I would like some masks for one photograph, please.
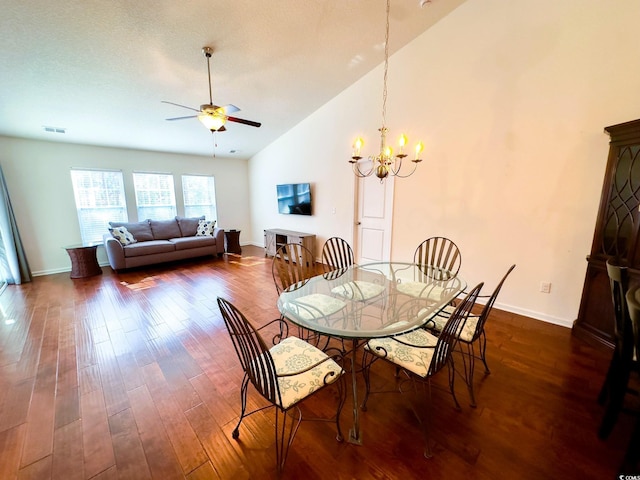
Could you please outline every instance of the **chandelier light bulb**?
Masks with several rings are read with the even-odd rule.
[[[415,160],[418,160],[419,158],[419,154],[423,151],[424,147],[423,143],[420,141],[416,144],[415,151]]]
[[[401,134],[398,141],[399,145],[399,150],[398,157],[402,158],[405,156],[404,153],[404,147],[407,143],[407,138],[405,134]]]
[[[357,137],[353,145],[353,158],[360,158],[360,154],[362,146],[364,145],[364,141],[361,137]]]

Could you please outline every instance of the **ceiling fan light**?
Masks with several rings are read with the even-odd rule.
[[[199,121],[207,128],[212,131],[217,131],[225,125],[227,119],[226,116],[215,113],[200,113],[198,116]]]

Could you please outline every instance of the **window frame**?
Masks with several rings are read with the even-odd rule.
[[[174,176],[172,173],[158,172],[146,172],[138,171],[132,173],[134,192],[138,221],[144,221],[145,219],[162,220],[167,220],[175,218],[177,211]],[[161,185],[164,180],[168,181],[170,185]],[[166,200],[163,202],[157,202],[162,199]],[[143,180],[146,184],[142,184]]]
[[[104,234],[108,232],[109,222],[128,222],[128,215],[126,197],[124,186],[124,176],[122,170],[72,167],[70,173],[79,228],[83,245],[102,244]],[[115,180],[114,188],[107,188],[109,184],[106,175],[114,175],[111,181]],[[81,174],[85,174],[85,180],[89,180],[89,184],[82,185]],[[100,174],[100,180],[96,174]],[[101,190],[99,184],[103,184]]]
[[[181,179],[183,202],[185,217],[198,217],[204,215],[207,220],[212,220],[217,222],[217,204],[216,197],[215,176],[203,174],[182,174]],[[195,203],[188,199],[190,187],[188,185],[189,181],[184,179],[206,179],[207,183],[207,192],[203,194],[209,197],[207,202]]]

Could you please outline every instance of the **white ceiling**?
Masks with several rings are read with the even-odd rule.
[[[384,0],[190,0],[186,2],[171,0],[144,1],[118,0],[109,2],[97,0],[2,0],[0,20],[0,135],[87,144],[206,155],[214,153],[212,134],[195,119],[168,122],[165,118],[189,115],[190,111],[160,102],[164,100],[197,108],[209,100],[206,60],[201,51],[203,45],[215,48],[211,62],[214,104],[234,104],[242,110],[232,116],[263,122],[261,129],[233,123],[227,125],[227,131],[215,134],[217,156],[249,158],[383,61],[383,52],[386,4]],[[396,52],[466,0],[432,0],[421,9],[420,0],[391,0],[390,53]],[[44,132],[44,126],[65,128],[65,134]]]

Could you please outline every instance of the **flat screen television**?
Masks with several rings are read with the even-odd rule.
[[[278,210],[280,214],[287,214],[308,215],[312,215],[312,206],[311,189],[309,183],[301,183],[297,184],[285,184],[277,185],[277,194]]]

